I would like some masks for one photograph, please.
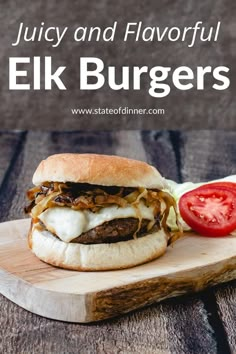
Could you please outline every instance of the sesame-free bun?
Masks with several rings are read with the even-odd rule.
[[[43,261],[52,265],[63,268],[80,271],[91,271],[108,270],[129,268],[156,259],[166,252],[167,245],[167,236],[163,230],[158,231],[145,236],[127,241],[113,243],[95,244],[89,244],[65,243],[54,236],[48,231],[33,226],[29,233],[28,239],[30,248],[37,257]]]
[[[41,162],[35,172],[33,178],[33,184],[39,185],[46,181],[51,182],[63,182],[86,183],[98,185],[109,186],[138,187],[153,188],[162,189],[166,187],[166,183],[164,179],[154,167],[144,162],[117,156],[92,154],[79,154],[65,153],[50,156]]]

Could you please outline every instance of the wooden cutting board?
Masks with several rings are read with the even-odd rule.
[[[149,263],[126,270],[94,272],[80,272],[64,270],[45,264],[34,256],[28,248],[26,240],[30,219],[23,219],[0,224],[0,292],[9,299],[25,309],[42,316],[54,319],[72,322],[91,322],[109,318],[164,299],[180,295],[185,293],[198,291],[210,286],[236,278],[236,237],[231,236],[223,238],[206,238],[191,234],[178,240],[170,247],[165,255],[158,259]]]

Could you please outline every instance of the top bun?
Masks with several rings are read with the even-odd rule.
[[[33,184],[38,185],[42,184],[44,182],[63,182],[86,183],[98,185],[109,186],[139,187],[163,189],[166,187],[166,183],[164,179],[154,167],[144,162],[117,156],[92,154],[81,154],[65,153],[50,156],[41,162],[35,172],[33,178]]]

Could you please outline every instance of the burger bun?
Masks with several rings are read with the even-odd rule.
[[[111,270],[128,268],[151,261],[159,257],[165,253],[167,246],[167,236],[163,230],[158,231],[132,240],[113,243],[95,244],[89,244],[67,243],[60,240],[48,231],[40,229],[37,224],[31,228],[28,239],[30,248],[37,257],[43,261],[52,265],[63,268],[80,271],[88,271]]]

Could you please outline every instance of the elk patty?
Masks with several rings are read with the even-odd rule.
[[[137,229],[139,220],[135,218],[125,218],[121,219],[115,219],[104,223],[82,234],[70,242],[75,243],[92,244],[107,243],[112,243],[121,241],[125,241],[133,238],[133,236]],[[141,227],[137,235],[138,236],[147,231],[147,226],[150,221],[146,219],[142,221]]]

